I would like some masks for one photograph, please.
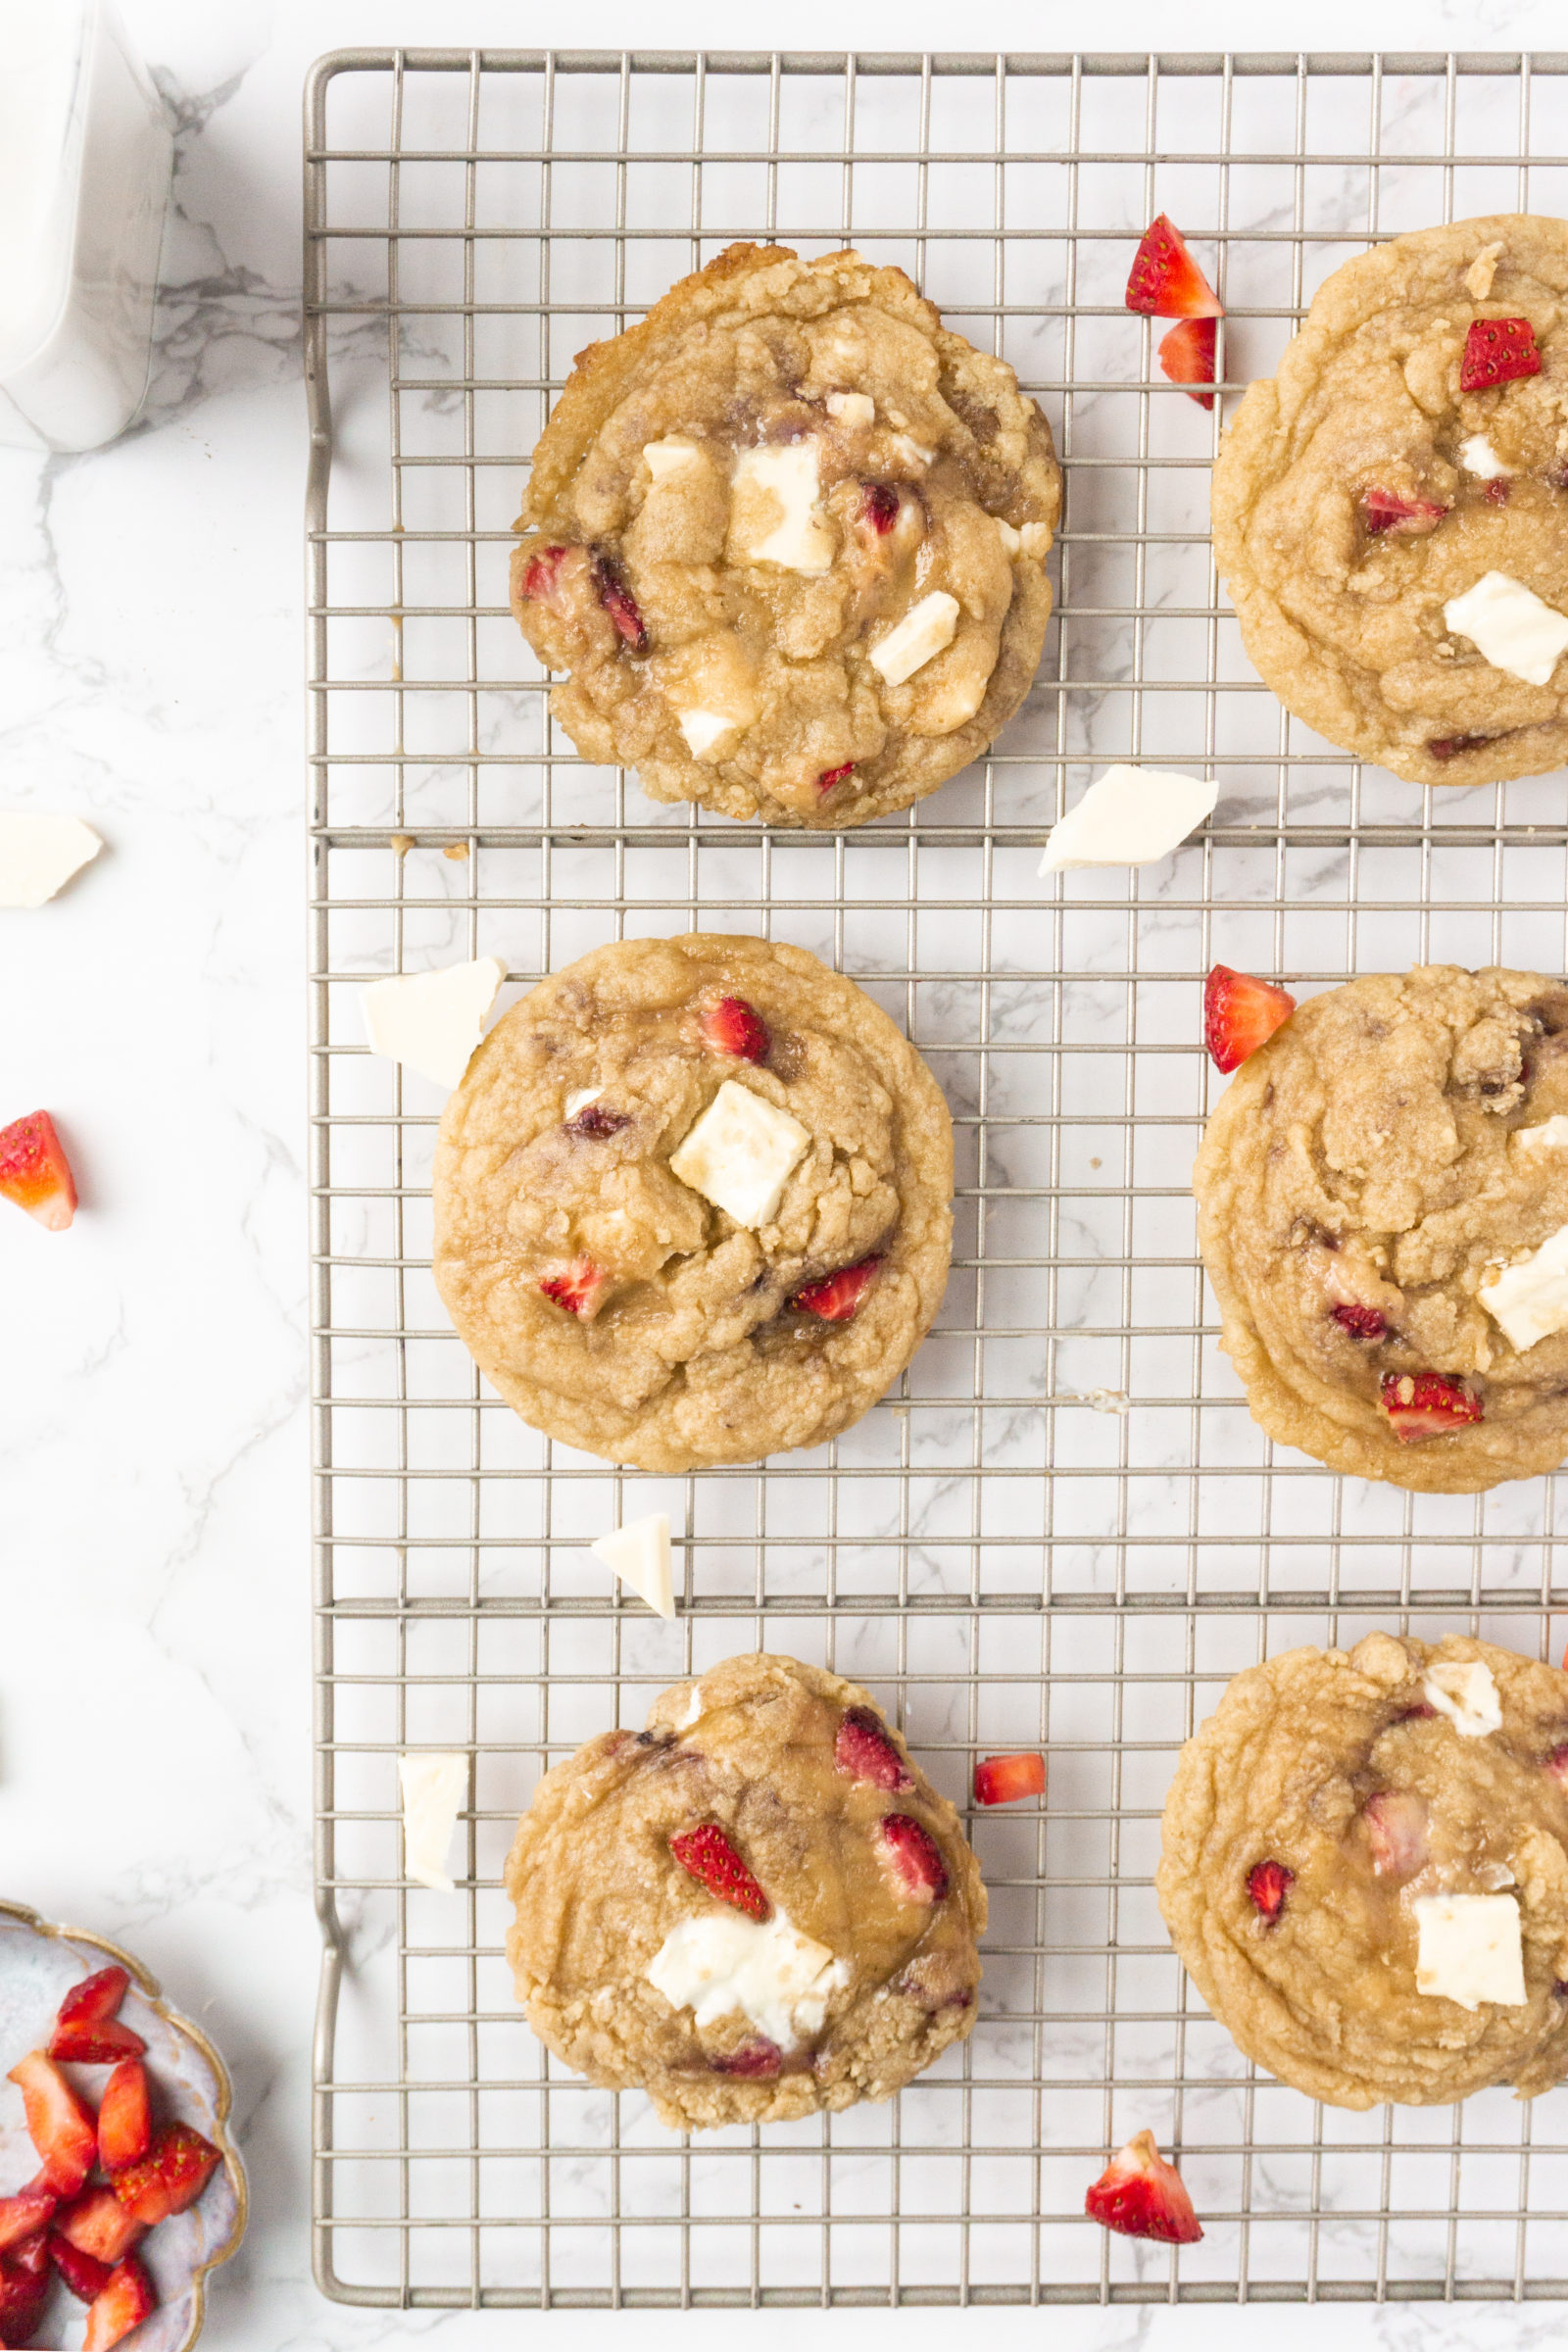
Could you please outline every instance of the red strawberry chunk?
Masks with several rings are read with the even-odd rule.
[[[1160,2157],[1152,2131],[1142,2131],[1121,2149],[1085,2196],[1085,2213],[1117,2233],[1174,2243],[1193,2243],[1203,2236],[1189,2195],[1175,2168]]]
[[[1540,373],[1543,363],[1531,322],[1523,318],[1473,320],[1468,331],[1460,368],[1460,390],[1475,391]]]
[[[107,2352],[145,2320],[156,2306],[156,2296],[147,2274],[135,2257],[130,2255],[116,2268],[102,2291],[90,2306],[81,2352]]]
[[[1355,1339],[1378,1341],[1386,1336],[1388,1326],[1385,1318],[1378,1309],[1359,1302],[1343,1301],[1332,1305],[1332,1318]]]
[[[38,2185],[45,2185],[61,2197],[74,2197],[80,2188],[96,2158],[96,2136],[92,2115],[45,2053],[34,2050],[10,2070],[8,2079],[22,2088],[27,2132],[44,2163]]]
[[[63,2026],[102,2023],[117,2017],[130,1983],[128,1972],[122,1966],[111,1965],[84,1978],[69,1989],[62,2000],[57,2013],[58,2023]]]
[[[904,1900],[928,1906],[941,1899],[949,1886],[948,1872],[937,1844],[926,1828],[909,1814],[885,1815],[877,1826],[881,1857],[898,1895]]]
[[[113,2191],[129,2215],[148,2228],[185,2210],[198,2199],[220,2159],[220,2151],[190,2126],[178,2122],[160,2129],[144,2158],[115,2175]]]
[[[605,1140],[631,1124],[630,1114],[612,1111],[597,1102],[590,1102],[564,1123],[565,1131],[574,1137],[590,1140]]]
[[[1296,1009],[1296,999],[1280,987],[1217,963],[1208,974],[1203,997],[1204,1042],[1214,1063],[1222,1073],[1230,1073],[1261,1047]]]
[[[1435,529],[1449,510],[1446,506],[1422,500],[1410,501],[1383,488],[1371,487],[1364,491],[1360,502],[1363,525],[1368,535],[1396,534],[1412,537],[1424,535]]]
[[[1124,304],[1130,311],[1157,317],[1184,319],[1219,317],[1223,306],[1191,255],[1182,236],[1166,215],[1157,216],[1139,244],[1127,284]]]
[[[541,1279],[538,1286],[543,1295],[568,1313],[591,1320],[609,1281],[608,1273],[585,1257],[579,1257],[554,1274]]]
[[[1368,1799],[1365,1812],[1374,1870],[1377,1876],[1405,1879],[1423,1868],[1429,1856],[1428,1830],[1428,1808],[1417,1792],[1405,1790],[1379,1790]]]
[[[113,2267],[145,2233],[145,2226],[125,2209],[111,2186],[89,2189],[69,2206],[63,2206],[55,2215],[54,2230],[75,2246]]]
[[[710,2062],[713,2071],[742,2079],[766,2079],[778,2076],[782,2063],[782,2053],[776,2044],[764,2038],[759,2038],[742,2045],[730,2053],[714,2057]]]
[[[846,780],[853,772],[856,763],[852,760],[823,771],[817,777],[817,787],[819,794],[824,795]]]
[[[112,2267],[80,2249],[57,2231],[51,2233],[47,2243],[50,2260],[71,2293],[83,2302],[91,2303],[103,2292],[110,2279]]]
[[[145,2041],[130,2028],[116,2019],[100,2024],[58,2024],[48,2046],[48,2055],[57,2060],[89,2064],[118,2064],[122,2059],[138,2057],[146,2051]]]
[[[1568,1742],[1555,1747],[1544,1761],[1545,1770],[1553,1777],[1564,1789],[1568,1791]]]
[[[58,2200],[54,2191],[41,2183],[35,2183],[0,2200],[0,2252],[5,2252],[46,2228],[55,2211]]]
[[[707,1048],[717,1054],[759,1063],[766,1059],[771,1044],[770,1033],[764,1020],[747,1001],[734,997],[725,997],[707,1007],[700,1018],[702,1035]]]
[[[572,550],[561,545],[552,545],[544,548],[532,557],[524,571],[522,590],[524,598],[530,601],[550,602],[558,587],[563,566]]]
[[[42,2230],[18,2243],[10,2252],[4,2266],[35,2277],[47,2275],[49,2267],[49,2230]]]
[[[1216,380],[1217,326],[1213,317],[1185,318],[1165,335],[1157,347],[1158,365],[1168,380],[1188,388],[1188,396],[1208,412],[1215,406],[1213,389],[1195,389],[1191,387],[1212,387]]]
[[[793,1297],[789,1303],[796,1309],[831,1321],[848,1321],[854,1317],[878,1275],[881,1262],[880,1256],[870,1256],[850,1267],[840,1269],[806,1286]]]
[[[0,2347],[23,2347],[30,2342],[40,2323],[49,2291],[48,2266],[39,2272],[0,2264]]]
[[[838,1730],[834,1753],[836,1769],[854,1779],[867,1782],[890,1792],[903,1793],[912,1788],[913,1779],[879,1717],[871,1709],[856,1707],[848,1710]]]
[[[596,557],[594,561],[594,582],[599,599],[620,637],[638,653],[645,652],[650,640],[638,607],[629,589],[608,558]]]
[[[1443,761],[1486,746],[1497,739],[1487,734],[1466,734],[1430,741],[1425,747],[1431,756]]]
[[[1295,1880],[1295,1874],[1277,1860],[1270,1859],[1254,1864],[1248,1877],[1248,1893],[1254,1907],[1267,1924],[1274,1925],[1282,1915],[1288,1891]]]
[[[1047,1784],[1046,1762],[1039,1752],[1021,1752],[987,1758],[977,1763],[974,1773],[974,1794],[977,1802],[988,1806],[1013,1802],[1043,1794]]]
[[[1487,502],[1498,507],[1505,505],[1509,499],[1511,486],[1508,478],[1498,477],[1487,482],[1483,494]]]
[[[669,1841],[671,1851],[678,1863],[701,1883],[714,1898],[729,1904],[760,1923],[771,1915],[772,1906],[767,1896],[718,1825],[705,1822],[675,1835]]]
[[[110,2078],[100,2105],[97,2128],[100,2162],[111,2175],[146,2156],[151,2140],[150,2101],[146,2070],[138,2060],[132,2057],[118,2065]]]
[[[15,1121],[0,1132],[0,1195],[10,1199],[52,1233],[70,1227],[78,1201],[73,1174],[49,1113],[40,1111]]]
[[[1381,1400],[1400,1443],[1413,1443],[1484,1420],[1483,1401],[1457,1377],[1429,1372],[1414,1374],[1385,1373],[1381,1383]]]
[[[877,482],[862,483],[859,517],[877,537],[891,532],[897,523],[900,508],[899,492],[893,486]]]

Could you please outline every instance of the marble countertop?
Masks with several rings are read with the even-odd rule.
[[[799,2339],[799,2315],[386,2315],[327,2306],[309,2283],[309,2046],[318,1949],[312,1907],[305,1299],[301,524],[305,445],[299,313],[299,93],[313,55],[354,41],[546,43],[552,25],[508,0],[123,0],[123,14],[174,110],[178,160],[150,410],[129,438],[91,457],[45,460],[0,450],[0,805],[74,809],[101,829],[106,854],[46,912],[0,918],[5,1101],[49,1104],[71,1140],[84,1209],[67,1246],[7,1215],[0,1236],[0,1891],[129,1944],[223,2049],[233,2071],[255,2214],[247,2246],[215,2287],[208,2340],[249,2352],[437,2338],[453,2351],[540,2331],[578,2344]],[[1181,24],[1152,0],[1110,0],[1095,24],[1099,46],[1561,46],[1550,0],[1275,0],[1266,31],[1239,0],[1186,0]],[[1254,2314],[1192,2310],[825,2314],[841,2340],[1030,2344],[1182,2346],[1248,2341]],[[1492,2346],[1560,2331],[1550,2308],[1430,2310],[1269,2310],[1275,2341]],[[787,21],[756,31],[780,46],[969,47],[939,0],[843,7],[794,0]],[[713,0],[665,0],[656,26],[628,0],[600,0],[568,37],[597,47],[736,38]],[[1068,47],[1081,28],[1057,0],[999,0],[986,22],[987,46]]]

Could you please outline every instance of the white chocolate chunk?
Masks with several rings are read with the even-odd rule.
[[[680,436],[670,435],[645,446],[643,455],[653,479],[657,481],[697,462],[703,454],[694,443]]]
[[[1448,1661],[1430,1667],[1423,1683],[1424,1699],[1451,1722],[1461,1738],[1483,1738],[1500,1729],[1502,1720],[1499,1696],[1493,1672],[1484,1661]]]
[[[394,1059],[448,1089],[457,1087],[480,1039],[483,1022],[505,978],[507,966],[500,958],[488,956],[440,970],[380,980],[362,988],[361,1000],[370,1051]]]
[[[1568,1229],[1565,1225],[1523,1261],[1501,1269],[1481,1284],[1478,1294],[1482,1304],[1520,1353],[1568,1326]]]
[[[896,455],[906,464],[923,468],[930,466],[935,456],[935,451],[918,443],[906,433],[898,433],[892,436],[892,447]]]
[[[1049,525],[1038,521],[1030,521],[1021,526],[1019,534],[1021,551],[1025,556],[1043,558],[1049,551],[1051,533]]]
[[[657,1613],[667,1620],[674,1617],[669,1518],[666,1513],[653,1513],[612,1531],[592,1543],[591,1551]]]
[[[1499,571],[1490,571],[1461,596],[1448,601],[1444,608],[1445,623],[1451,632],[1470,638],[1490,664],[1532,685],[1548,685],[1561,655],[1568,649],[1568,617],[1546,604],[1529,588]]]
[[[453,1893],[455,1885],[445,1869],[446,1852],[468,1786],[468,1756],[461,1752],[415,1751],[401,1754],[398,1760],[404,1835],[406,1876],[439,1892]]]
[[[960,609],[956,599],[943,591],[934,591],[923,598],[870,650],[869,659],[890,686],[901,685],[952,643],[956,632]]]
[[[1541,1151],[1568,1148],[1568,1115],[1554,1114],[1542,1123],[1512,1131],[1509,1148],[1529,1155]]]
[[[839,422],[853,428],[869,427],[875,421],[875,404],[871,397],[859,392],[835,392],[827,395],[825,405],[828,414]]]
[[[697,1681],[690,1686],[687,1702],[676,1728],[683,1732],[694,1727],[705,1711],[701,1690],[701,1682]]]
[[[1507,477],[1511,470],[1499,458],[1485,434],[1478,433],[1469,437],[1460,444],[1459,455],[1461,463],[1465,469],[1479,478],[1489,480]]]
[[[1487,244],[1481,249],[1465,274],[1464,284],[1474,299],[1480,303],[1489,299],[1496,266],[1503,249],[1501,240]]]
[[[777,1210],[785,1184],[811,1143],[810,1133],[799,1120],[745,1085],[727,1079],[669,1158],[671,1172],[742,1226],[755,1231],[770,1223]]]
[[[1138,866],[1169,854],[1211,814],[1218,796],[1217,779],[1199,780],[1176,772],[1119,764],[1109,768],[1052,830],[1039,870],[1040,874],[1096,865]]]
[[[848,1967],[825,1946],[803,1935],[776,1906],[767,1920],[758,1923],[737,1910],[715,1903],[680,1921],[670,1932],[646,1973],[648,1980],[675,2009],[692,2008],[698,2030],[737,2011],[782,2050],[821,2031],[829,1998],[850,1980]]]
[[[566,1096],[564,1107],[564,1115],[566,1120],[571,1120],[582,1110],[602,1098],[605,1091],[602,1087],[576,1090]]]
[[[0,813],[0,908],[37,908],[53,898],[74,875],[100,853],[103,839],[79,817],[50,812],[17,811]]]
[[[767,563],[809,576],[828,571],[835,552],[835,539],[819,510],[819,454],[817,444],[809,438],[793,443],[747,449],[740,453],[734,469],[730,537],[731,549],[743,562]]]
[[[1009,558],[1015,557],[1020,551],[1022,543],[1020,531],[1002,517],[996,517],[997,528],[1004,551]]]
[[[721,712],[700,708],[683,711],[678,715],[681,731],[694,757],[700,759],[713,752],[720,743],[733,738],[744,731],[743,721]]]
[[[1418,1928],[1417,1988],[1420,1993],[1445,1997],[1471,2011],[1484,2002],[1517,2007],[1526,2001],[1519,1907],[1514,1895],[1498,1893],[1439,1895],[1416,1898],[1412,1905]]]

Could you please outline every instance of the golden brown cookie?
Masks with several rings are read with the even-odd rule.
[[[1523,2097],[1552,2086],[1568,2070],[1568,1676],[1490,1644],[1451,1637],[1434,1647],[1374,1633],[1349,1651],[1298,1648],[1239,1674],[1180,1757],[1164,1810],[1157,1896],[1175,1947],[1206,2003],[1248,2057],[1310,2095],[1343,2107],[1447,2102],[1494,2083],[1513,2083]],[[1478,1972],[1471,1921],[1476,1924],[1494,1948]],[[1439,1980],[1474,2000],[1419,1986]]]
[[[954,1807],[934,1790],[865,1690],[840,1677],[780,1655],[738,1656],[660,1695],[644,1733],[608,1732],[545,1776],[519,1825],[504,1880],[517,1913],[506,1948],[531,2028],[564,2062],[604,2087],[647,2089],[662,2122],[680,2130],[790,2119],[890,2096],[973,2028],[987,1895]]]
[[[1435,965],[1361,977],[1303,1004],[1240,1069],[1211,1115],[1194,1170],[1200,1248],[1223,1317],[1221,1346],[1234,1361],[1254,1417],[1269,1434],[1337,1469],[1417,1490],[1465,1493],[1554,1468],[1568,1455],[1568,1331],[1544,1330],[1555,1314],[1551,1243],[1568,1225],[1568,987],[1529,972]]]
[[[1558,616],[1568,612],[1568,221],[1503,214],[1405,235],[1347,263],[1325,281],[1273,379],[1252,383],[1230,424],[1212,479],[1215,563],[1235,605],[1247,653],[1281,702],[1330,742],[1422,784],[1469,784],[1545,772],[1568,760],[1568,667],[1546,643],[1524,676],[1498,664],[1446,611],[1493,573],[1521,586]]]
[[[434,1278],[458,1331],[498,1392],[533,1427],[605,1458],[660,1471],[757,1458],[770,1451],[819,1444],[849,1427],[896,1381],[938,1312],[950,1261],[954,1145],[946,1102],[921,1057],[869,997],[803,950],[750,938],[699,935],[607,945],[545,980],[485,1038],[443,1114],[434,1171]]]
[[[585,759],[634,765],[652,798],[787,825],[849,827],[920,799],[986,749],[1025,697],[1039,662],[1052,602],[1045,564],[1059,508],[1060,480],[1046,421],[1007,365],[947,330],[903,271],[841,251],[802,263],[788,247],[736,245],[676,286],[634,327],[582,353],[536,450],[512,568],[513,611],[541,661],[570,675],[552,695],[552,710]]]

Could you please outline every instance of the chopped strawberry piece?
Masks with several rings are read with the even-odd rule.
[[[1385,1317],[1375,1308],[1362,1303],[1341,1301],[1331,1308],[1333,1318],[1355,1339],[1378,1341],[1385,1337],[1388,1327]]]
[[[44,2052],[34,2050],[11,2069],[8,2078],[22,2088],[27,2131],[44,2164],[37,2185],[45,2185],[61,2197],[74,2197],[80,2188],[96,2158],[96,2135],[91,2113]]]
[[[1039,1752],[1020,1752],[987,1758],[977,1763],[974,1773],[974,1793],[977,1803],[989,1806],[1018,1801],[1043,1794],[1047,1784],[1046,1762]]]
[[[878,482],[862,483],[859,519],[867,524],[876,536],[885,535],[893,530],[898,520],[900,506],[899,492],[892,486]]]
[[[854,1779],[864,1781],[891,1792],[902,1793],[913,1788],[913,1779],[879,1717],[871,1709],[855,1707],[848,1710],[836,1736],[834,1754],[836,1769]]]
[[[1544,1769],[1568,1791],[1568,1743],[1563,1743],[1554,1748],[1544,1760]]]
[[[1234,1070],[1270,1038],[1296,1008],[1296,1000],[1282,988],[1217,963],[1207,975],[1203,996],[1204,1041],[1213,1062],[1223,1074]]]
[[[728,2054],[715,2057],[710,2062],[713,2071],[743,2079],[763,2079],[776,2077],[781,2070],[782,2054],[777,2045],[763,2037],[743,2044]]]
[[[98,2139],[100,2162],[111,2175],[146,2156],[152,2135],[147,2072],[138,2059],[130,2058],[116,2066],[105,2090],[98,2115]]]
[[[1483,494],[1488,503],[1500,507],[1507,503],[1510,493],[1510,481],[1504,477],[1496,477],[1487,482]]]
[[[1413,1443],[1484,1420],[1483,1401],[1456,1377],[1429,1372],[1414,1374],[1385,1373],[1381,1383],[1381,1400],[1400,1443]]]
[[[47,2229],[40,2230],[17,2243],[9,2252],[4,2266],[37,2277],[46,2275],[50,2267],[49,2240],[51,2233]]]
[[[579,1257],[555,1274],[541,1279],[538,1286],[542,1294],[568,1313],[591,1319],[609,1280],[608,1274],[585,1257]]]
[[[1209,412],[1215,406],[1213,389],[1192,389],[1196,387],[1212,387],[1216,381],[1217,327],[1213,317],[1185,318],[1165,335],[1157,347],[1157,358],[1161,370],[1169,380],[1188,389],[1188,396]]]
[[[765,1060],[772,1041],[766,1023],[749,1003],[736,997],[725,997],[707,1007],[700,1018],[703,1040],[710,1050],[720,1054],[759,1063]]]
[[[102,2291],[90,2306],[81,2352],[106,2352],[141,2324],[156,2307],[156,2296],[147,2274],[135,2257],[130,2255],[116,2268]]]
[[[597,556],[594,560],[594,583],[600,601],[621,638],[638,653],[645,651],[650,640],[638,607],[630,591],[609,559]]]
[[[551,545],[541,550],[531,559],[524,571],[522,593],[526,600],[549,602],[557,589],[563,565],[572,550],[561,545]]]
[[[1443,761],[1486,746],[1497,739],[1487,734],[1465,734],[1448,738],[1430,741],[1425,747],[1431,756]]]
[[[1254,1864],[1248,1877],[1248,1893],[1254,1907],[1267,1924],[1274,1925],[1282,1914],[1289,1888],[1295,1883],[1295,1874],[1277,1860],[1270,1859]]]
[[[1401,1708],[1390,1718],[1390,1728],[1410,1721],[1436,1719],[1437,1709],[1423,1701]]]
[[[78,1201],[73,1174],[49,1113],[40,1111],[15,1121],[0,1132],[0,1195],[10,1199],[53,1233],[70,1227]]]
[[[1540,373],[1543,364],[1531,322],[1523,318],[1474,320],[1468,331],[1461,364],[1460,390],[1473,391]]]
[[[103,2292],[111,2277],[112,2266],[85,2252],[56,2230],[48,2238],[48,2253],[54,2267],[71,2293],[83,2302],[91,2303]]]
[[[117,2017],[130,1983],[128,1972],[122,1966],[111,1965],[82,1979],[68,1990],[61,2002],[57,2014],[58,2023],[62,2026],[102,2023]]]
[[[1423,1799],[1413,1791],[1389,1789],[1375,1792],[1367,1801],[1365,1812],[1375,1873],[1380,1876],[1403,1879],[1414,1875],[1428,1861],[1428,1809]]]
[[[630,1114],[608,1110],[600,1103],[590,1102],[564,1123],[566,1132],[575,1137],[592,1140],[604,1140],[620,1131],[631,1123]]]
[[[909,1814],[885,1815],[878,1825],[881,1857],[902,1900],[928,1905],[940,1900],[948,1889],[949,1875],[937,1844],[926,1828]]]
[[[817,778],[817,787],[819,794],[824,795],[835,788],[852,774],[856,763],[852,761],[846,761],[835,767],[822,771]]]
[[[54,2191],[40,2181],[0,2200],[0,2252],[7,2252],[20,2242],[45,2229],[54,2214],[58,2200]]]
[[[56,2213],[53,2230],[78,2248],[113,2266],[145,2234],[145,2226],[126,2210],[111,2187],[94,2187]]]
[[[1395,533],[1412,537],[1424,535],[1435,529],[1449,512],[1446,506],[1422,500],[1410,501],[1383,488],[1371,487],[1364,491],[1360,502],[1364,528],[1369,536]]]
[[[1160,2157],[1152,2131],[1141,2132],[1121,2149],[1085,2196],[1085,2213],[1117,2233],[1174,2243],[1196,2242],[1203,2235],[1189,2195],[1176,2169]]]
[[[759,1922],[767,1920],[773,1908],[762,1887],[739,1856],[722,1830],[714,1823],[704,1823],[670,1838],[670,1849],[678,1863],[701,1883],[715,1899],[728,1903]]]
[[[40,2273],[0,2263],[0,2346],[11,2348],[29,2344],[40,2323],[49,2291],[48,2265]]]
[[[159,2130],[145,2157],[114,2176],[114,2193],[132,2218],[150,2228],[195,2203],[220,2160],[220,2151],[190,2126],[176,2122]],[[73,2232],[73,2242],[81,2242]]]
[[[1125,308],[1137,313],[1185,320],[1221,316],[1223,306],[1191,255],[1181,234],[1163,213],[1155,219],[1142,239],[1134,259],[1125,293]]]
[[[788,1301],[793,1308],[830,1321],[848,1321],[855,1316],[878,1274],[882,1260],[872,1255],[849,1267],[840,1269],[803,1288]]]
[[[145,2052],[146,2042],[130,2028],[116,2019],[100,2024],[58,2024],[53,2034],[48,2048],[48,2055],[56,2060],[88,2064],[117,2064],[122,2059],[139,2057]]]

